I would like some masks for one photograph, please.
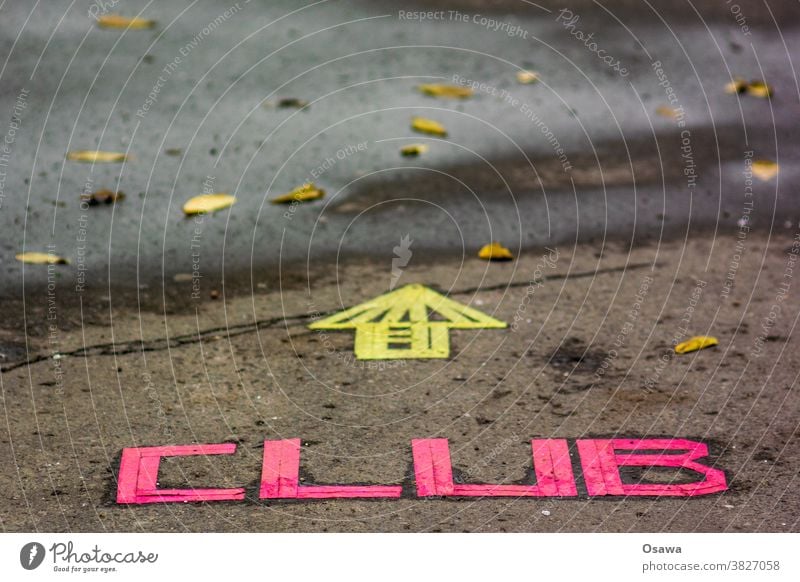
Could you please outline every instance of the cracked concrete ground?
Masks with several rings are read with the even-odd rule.
[[[800,248],[789,236],[766,237],[751,233],[744,241],[744,254],[733,236],[627,247],[616,243],[558,248],[554,267],[545,266],[542,252],[531,251],[512,263],[437,261],[433,264],[410,263],[400,283],[434,283],[454,298],[509,322],[518,321],[517,329],[453,331],[451,359],[387,362],[378,368],[352,359],[353,333],[308,331],[306,325],[316,313],[333,311],[388,291],[389,265],[359,264],[315,274],[311,292],[300,284],[199,303],[181,312],[140,311],[113,304],[91,314],[92,322],[47,334],[47,303],[33,297],[29,302],[29,357],[5,363],[2,384],[4,431],[0,436],[0,462],[17,469],[0,474],[2,528],[6,530],[148,531],[797,531],[800,527],[797,498],[798,422],[797,288],[790,271]],[[698,498],[587,498],[579,478],[580,499],[417,499],[414,494],[410,439],[425,437],[449,437],[455,472],[471,482],[510,483],[525,479],[530,463],[529,439],[539,437],[678,436],[705,441],[711,449],[708,463],[726,471],[729,491]],[[246,502],[120,506],[113,501],[120,452],[124,446],[237,442],[236,455],[164,460],[160,474],[161,487],[247,487]],[[404,484],[406,495],[401,500],[258,501],[262,440],[301,437],[303,482]],[[671,345],[687,333],[718,336],[720,346],[681,356],[673,355]],[[627,478],[692,480],[696,476],[654,472]],[[3,345],[25,340],[5,330]],[[790,282],[785,301],[777,300],[783,282]],[[736,284],[725,286],[733,269]],[[777,303],[781,316],[769,318]]]

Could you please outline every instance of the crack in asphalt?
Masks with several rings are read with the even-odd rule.
[[[208,341],[217,341],[226,337],[230,338],[270,328],[283,321],[288,326],[304,324],[316,317],[327,316],[339,311],[339,308],[327,311],[319,311],[311,315],[307,314],[268,318],[251,323],[210,328],[197,333],[178,335],[171,338],[160,338],[149,340],[134,340],[118,343],[113,342],[83,347],[75,350],[53,354],[39,354],[31,358],[0,368],[0,373],[7,373],[20,368],[57,358],[78,357],[115,356],[134,353],[155,352]],[[612,267],[574,273],[546,275],[538,279],[487,286],[466,288],[452,291],[448,295],[463,295],[530,286],[548,281],[577,279],[649,267],[653,269],[659,265],[655,263],[644,262],[630,264],[620,267]]]

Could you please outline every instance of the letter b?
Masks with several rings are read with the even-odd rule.
[[[607,440],[578,440],[577,445],[589,496],[623,495],[650,496],[700,496],[727,490],[726,478],[723,471],[695,462],[696,459],[708,456],[708,447],[703,443],[682,439],[611,439]],[[623,466],[661,467],[688,469],[705,476],[703,480],[690,483],[645,483],[623,484],[618,469]],[[670,451],[684,451],[676,454]],[[630,451],[621,454],[617,451]]]

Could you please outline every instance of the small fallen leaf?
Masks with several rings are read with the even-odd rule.
[[[778,164],[772,161],[766,160],[754,160],[752,163],[752,174],[763,181],[768,181],[777,175],[779,170]]]
[[[309,102],[305,100],[301,99],[293,98],[285,98],[278,101],[278,108],[303,108],[308,106]]]
[[[531,84],[539,82],[539,77],[538,73],[531,71],[523,70],[525,71],[517,71],[516,78],[519,84]]]
[[[107,189],[103,189],[92,193],[87,193],[81,194],[81,200],[86,202],[90,205],[109,204],[117,203],[125,198],[125,194],[122,192],[115,192]]]
[[[183,206],[183,210],[186,215],[190,215],[201,214],[218,211],[229,207],[235,203],[235,197],[225,193],[215,193],[211,194],[205,194],[194,197],[188,200]]]
[[[732,81],[725,86],[725,92],[731,94],[745,93],[751,96],[761,98],[770,98],[773,94],[773,88],[761,80],[753,80],[749,82],[740,77],[734,77]]]
[[[309,102],[305,100],[296,98],[282,98],[276,102],[264,101],[262,105],[265,107],[292,108],[304,108],[309,106]]]
[[[106,163],[121,162],[126,161],[127,157],[125,154],[117,152],[97,151],[87,150],[71,151],[67,155],[67,159],[71,161],[94,163],[97,162]]]
[[[52,253],[30,252],[16,254],[16,259],[24,263],[33,264],[69,264],[68,260]]]
[[[430,119],[419,117],[413,117],[411,126],[413,130],[417,131],[417,132],[445,137],[447,136],[447,130],[439,123]]]
[[[666,106],[659,106],[656,110],[657,114],[663,117],[676,119],[678,112],[676,109]]]
[[[429,146],[425,144],[408,144],[410,145],[403,146],[400,151],[403,156],[412,157],[420,155],[428,151],[429,150]]]
[[[478,254],[478,257],[485,260],[505,261],[513,259],[513,256],[509,249],[505,248],[499,242],[493,242],[481,248]]]
[[[473,90],[467,87],[457,85],[437,84],[422,84],[417,86],[417,89],[422,93],[429,96],[441,98],[458,99],[465,99],[471,97],[473,94]]]
[[[316,187],[313,183],[306,183],[289,192],[271,200],[272,204],[283,204],[295,202],[306,202],[316,200],[324,197],[325,191]]]
[[[762,81],[758,80],[755,80],[746,85],[746,93],[749,95],[760,98],[770,98],[773,94],[773,90],[769,85]]]
[[[692,352],[714,346],[718,345],[718,341],[717,338],[710,336],[695,336],[684,342],[677,344],[674,349],[675,353],[679,354],[683,354]]]
[[[183,152],[182,153],[182,149],[178,148],[167,148],[169,149],[165,149],[165,154],[171,156],[181,156]]]
[[[729,94],[736,94],[741,93],[745,91],[748,85],[747,81],[740,77],[734,77],[733,80],[725,85],[725,92]]]
[[[109,14],[98,17],[97,21],[98,26],[103,28],[124,29],[130,28],[133,29],[148,29],[154,27],[156,23],[155,21],[138,17],[125,17],[118,14]]]

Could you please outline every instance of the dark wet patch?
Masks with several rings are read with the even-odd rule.
[[[558,394],[575,394],[587,391],[594,387],[596,385],[593,383],[582,383],[578,384],[574,383],[570,383],[562,386],[558,389]]]
[[[5,341],[0,341],[0,364],[2,364],[24,360],[27,356],[27,348],[25,342]]]
[[[553,368],[561,372],[584,374],[594,374],[601,366],[605,359],[606,355],[598,350],[589,349],[581,338],[569,337],[553,352],[548,359],[548,364]]]
[[[511,394],[513,392],[510,390],[500,390],[496,389],[491,393],[491,397],[494,399],[500,399],[506,396]]]
[[[771,462],[775,462],[774,449],[770,448],[763,448],[753,455],[753,460],[762,462],[764,461]]]

